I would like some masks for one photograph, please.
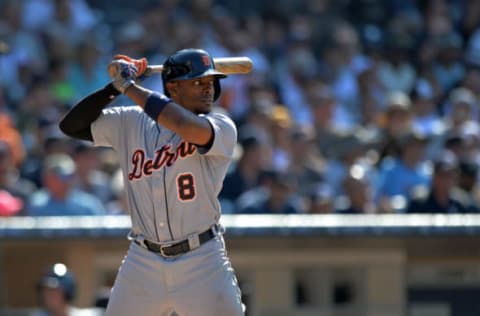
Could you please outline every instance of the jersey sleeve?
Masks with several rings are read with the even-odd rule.
[[[130,106],[126,107],[114,107],[103,109],[101,114],[91,125],[91,130],[93,141],[95,146],[100,146],[118,148],[122,134],[124,131],[128,130],[129,123],[135,119],[141,112],[140,108],[136,106]]]
[[[208,120],[212,127],[214,135],[213,142],[209,148],[202,147],[198,147],[199,153],[207,155],[217,155],[221,156],[232,157],[237,140],[237,130],[235,125],[233,121],[227,116],[223,114],[219,113],[210,113],[210,114],[203,116]]]

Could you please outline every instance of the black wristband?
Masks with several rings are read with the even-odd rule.
[[[166,96],[162,94],[154,92],[149,95],[149,96],[146,101],[144,108],[144,112],[149,116],[156,121],[158,120],[158,117],[162,111],[168,103],[172,102],[172,100]]]
[[[113,96],[117,96],[121,94],[121,92],[116,89],[113,85],[114,84],[110,83],[106,85],[104,89],[105,89],[106,92]]]

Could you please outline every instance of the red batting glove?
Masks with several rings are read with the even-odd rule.
[[[137,75],[136,73],[137,78],[142,76],[146,70],[148,65],[148,61],[145,57],[138,59],[134,59],[126,55],[118,54],[113,57],[113,59],[121,59],[134,64],[137,69]]]

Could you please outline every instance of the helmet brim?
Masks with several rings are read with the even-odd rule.
[[[184,80],[195,79],[213,75],[214,76],[218,79],[222,79],[227,77],[227,75],[214,69],[209,69],[201,73],[195,74],[191,74],[191,73],[181,76],[175,78],[168,81]]]

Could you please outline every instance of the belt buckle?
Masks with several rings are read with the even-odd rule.
[[[200,245],[200,243],[199,234],[193,233],[195,234],[192,234],[188,235],[187,239],[188,241],[189,249],[190,251],[195,249],[199,247]]]
[[[164,249],[169,247],[173,244],[170,244],[166,245],[160,245],[160,255],[167,258],[172,258],[178,256],[176,255],[169,255],[164,252]]]

